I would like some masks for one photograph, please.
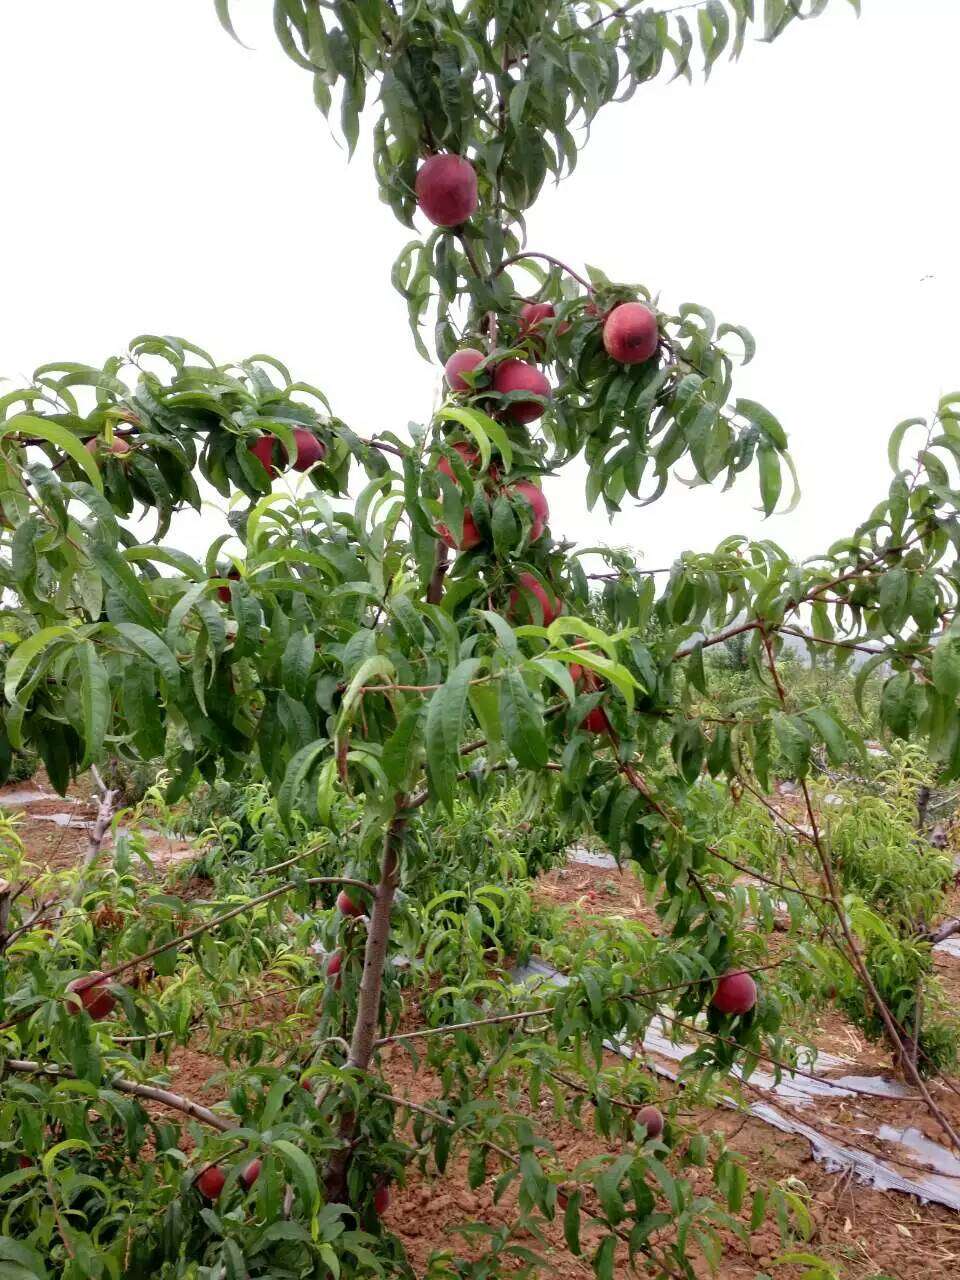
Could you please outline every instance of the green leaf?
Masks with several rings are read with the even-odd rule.
[[[689,679],[696,689],[703,694],[707,694],[706,676],[704,667],[702,643],[697,643],[690,654],[686,669]]]
[[[895,634],[900,630],[907,616],[907,603],[910,587],[910,579],[907,571],[900,566],[887,571],[881,578],[878,597],[880,613],[887,630]]]
[[[883,689],[880,706],[881,721],[897,736],[903,739],[908,739],[914,731],[919,717],[921,692],[911,671],[903,671],[896,674],[887,681]]]
[[[508,470],[513,466],[513,449],[504,427],[494,419],[474,408],[463,406],[445,405],[436,412],[437,419],[456,421],[475,437],[481,457],[481,469],[485,471],[489,463],[489,453],[491,440],[499,451]],[[484,461],[484,448],[486,448],[486,461]]]
[[[90,555],[107,585],[123,602],[126,611],[143,627],[150,627],[156,622],[156,614],[150,599],[139,578],[135,575],[130,566],[114,547],[103,541],[95,541],[90,544]]]
[[[122,692],[123,713],[137,749],[144,760],[160,757],[164,753],[165,733],[161,707],[158,700],[155,668],[151,665],[137,662],[127,662],[123,671]]]
[[[857,707],[861,714],[865,714],[863,699],[866,683],[869,677],[876,669],[887,661],[887,653],[880,653],[869,657],[858,670],[854,680],[854,695]]]
[[[316,643],[314,635],[309,631],[292,632],[285,648],[281,662],[281,680],[284,688],[293,698],[302,700],[306,692],[307,683],[316,653]]]
[[[41,530],[40,521],[34,516],[29,516],[17,525],[13,536],[11,550],[11,566],[14,577],[22,593],[32,600],[36,600],[35,587],[35,580],[37,568],[37,540]]]
[[[81,771],[100,759],[110,714],[111,698],[107,672],[94,645],[89,641],[82,641],[75,649],[81,684],[81,701],[84,730],[84,755],[79,767]]]
[[[497,636],[499,642],[508,658],[519,660],[520,652],[516,634],[508,622],[500,615],[494,611],[486,610],[479,610],[480,615],[490,624]]]
[[[807,726],[796,717],[775,713],[773,717],[773,728],[780,749],[793,775],[799,778],[805,777],[808,770],[811,741]]]
[[[357,670],[343,696],[338,721],[338,729],[347,723],[351,711],[361,696],[361,688],[378,682],[373,677],[383,676],[387,682],[395,679],[396,671],[394,665],[385,655],[375,654],[365,660]]]
[[[411,707],[404,714],[393,734],[385,742],[381,759],[383,770],[390,783],[400,790],[410,778],[418,763],[419,752],[415,748],[416,732],[421,719],[421,707]]]
[[[543,729],[543,709],[534,699],[520,673],[512,668],[505,671],[501,680],[500,719],[507,745],[521,767],[541,770],[548,762],[549,752]]]
[[[320,1203],[320,1191],[315,1167],[305,1152],[287,1140],[277,1139],[272,1144],[272,1150],[279,1155],[291,1173],[292,1181],[300,1197],[305,1213],[310,1217],[318,1211]]]
[[[895,473],[900,473],[899,454],[903,439],[906,432],[911,426],[926,426],[926,419],[914,417],[901,421],[894,429],[889,438],[888,447],[888,457],[891,467]]]
[[[749,399],[738,399],[735,404],[735,412],[744,417],[753,425],[759,429],[767,442],[779,450],[785,450],[788,445],[787,436],[782,426],[772,413],[759,403]]]
[[[154,664],[172,689],[179,685],[180,675],[180,668],[175,656],[164,642],[156,633],[134,623],[116,623],[116,631]]]
[[[487,755],[496,752],[501,744],[502,732],[499,716],[499,692],[494,683],[471,685],[468,696],[471,708],[487,743]]]
[[[178,570],[182,575],[195,582],[206,581],[208,576],[203,567],[189,555],[174,548],[158,547],[147,545],[124,549],[123,556],[127,561],[136,562],[143,560],[154,561],[166,564]]]
[[[955,700],[960,690],[960,637],[956,634],[946,634],[938,642],[933,653],[931,665],[931,673],[934,685],[938,692],[951,701]]]
[[[844,763],[849,757],[849,746],[841,726],[835,717],[823,707],[807,709],[804,716],[814,727],[825,743],[830,760],[835,764]]]
[[[245,48],[249,48],[238,37],[233,26],[229,8],[230,0],[214,0],[216,13],[221,25],[228,34],[239,44]]]
[[[46,1280],[49,1274],[39,1253],[22,1241],[16,1240],[7,1236],[0,1236],[0,1261],[24,1268],[24,1274],[31,1280]],[[15,1272],[11,1272],[11,1280],[19,1280]]]
[[[438,801],[453,815],[456,776],[460,769],[459,744],[470,681],[480,666],[480,659],[466,659],[458,664],[450,674],[446,682],[433,692],[427,711],[425,737],[428,776],[431,789]]]
[[[39,437],[48,441],[68,455],[80,468],[98,493],[103,494],[103,484],[101,475],[92,456],[77,436],[59,424],[38,416],[27,414],[21,414],[0,427],[0,439],[7,436],[21,434]]]
[[[763,442],[758,449],[758,458],[762,507],[764,513],[767,517],[773,513],[780,496],[782,485],[782,478],[778,452]]]
[[[936,627],[939,614],[939,598],[936,580],[932,573],[914,576],[911,585],[909,595],[909,611],[921,631],[930,632]]]
[[[283,822],[289,828],[295,807],[306,780],[319,758],[330,745],[328,739],[319,739],[303,747],[295,753],[288,763],[277,797],[278,811]]]
[[[728,333],[735,334],[742,341],[744,352],[741,364],[746,365],[754,358],[756,351],[756,343],[751,333],[745,327],[724,323],[718,327],[717,334],[718,340]]]
[[[45,627],[20,643],[8,658],[6,665],[4,689],[5,697],[8,703],[16,703],[18,689],[27,669],[34,658],[50,645],[60,639],[68,637],[75,641],[79,638],[73,629],[62,625]]]
[[[593,1259],[593,1266],[597,1280],[613,1280],[615,1255],[617,1240],[615,1235],[607,1235],[602,1242]]]
[[[580,1191],[575,1191],[569,1195],[564,1215],[564,1237],[568,1248],[573,1255],[577,1257],[581,1256],[580,1231],[580,1215],[582,1195]]]

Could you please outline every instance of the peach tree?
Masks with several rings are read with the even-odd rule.
[[[417,233],[393,268],[422,355],[429,325],[447,389],[440,409],[407,431],[361,436],[336,416],[322,391],[265,354],[227,365],[182,338],[143,334],[101,368],[50,363],[0,401],[4,682],[2,754],[35,748],[57,790],[108,757],[165,762],[174,805],[201,780],[238,777],[255,761],[290,838],[289,856],[270,866],[235,866],[239,891],[198,920],[167,894],[145,894],[128,866],[87,866],[65,879],[22,862],[11,830],[1,896],[1,1266],[12,1276],[328,1276],[414,1274],[382,1217],[410,1165],[443,1171],[462,1156],[470,1184],[511,1193],[512,1221],[474,1225],[471,1249],[436,1256],[430,1275],[488,1277],[504,1266],[534,1272],[556,1219],[569,1248],[604,1278],[628,1262],[654,1275],[693,1276],[700,1257],[717,1262],[720,1224],[738,1232],[746,1175],[722,1142],[663,1115],[654,1078],[638,1059],[611,1065],[610,1047],[637,1044],[654,1019],[699,1043],[684,1069],[691,1097],[732,1066],[790,1059],[780,1028],[784,1001],[813,990],[824,943],[800,942],[789,962],[771,964],[736,875],[702,818],[700,779],[766,792],[774,759],[799,780],[810,823],[785,878],[755,877],[813,923],[861,983],[909,1077],[955,1141],[863,956],[856,904],[843,897],[806,780],[817,752],[838,763],[863,751],[855,726],[790,694],[777,663],[785,638],[863,662],[858,681],[882,680],[881,721],[891,735],[925,738],[945,777],[960,775],[960,642],[954,628],[958,398],[893,433],[891,489],[850,537],[797,565],[774,542],[727,538],[711,552],[683,555],[660,580],[621,551],[576,547],[552,518],[542,482],[572,462],[583,468],[587,505],[647,507],[665,493],[678,463],[701,485],[756,473],[763,511],[774,512],[791,469],[783,427],[766,407],[734,393],[734,368],[755,354],[751,333],[699,304],[665,305],[651,286],[618,282],[525,245],[524,217],[546,180],[569,173],[596,112],[661,74],[689,75],[695,40],[705,72],[753,30],[767,40],[826,6],[769,0],[758,24],[751,0],[711,0],[666,11],[574,3],[392,4],[277,0],[276,35],[352,148],[373,99],[375,171],[383,199]],[[550,951],[566,981],[539,998],[509,977],[495,888],[463,912],[463,948],[409,945],[424,877],[430,822],[460,820],[463,795],[493,795],[504,778],[522,779],[528,808],[592,830],[620,862],[633,862],[658,910],[659,936],[620,926],[564,939]],[[240,974],[280,957],[314,983],[309,1033],[274,1042],[235,1036],[224,1056],[225,1097],[212,1108],[170,1090],[157,1051],[190,1044],[200,1016],[215,1024]],[[730,718],[703,714],[709,648],[745,635],[756,693]],[[535,1119],[544,1100],[561,1116],[586,1114],[617,1153],[568,1169]],[[200,552],[166,540],[179,512],[200,505],[203,484],[229,502],[229,527]],[[394,1095],[384,1053],[401,1045],[437,1090],[425,1103]],[[723,1208],[684,1170],[708,1167]],[[920,432],[916,462],[900,462],[907,433]]]

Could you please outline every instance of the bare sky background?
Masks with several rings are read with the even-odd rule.
[[[627,505],[611,525],[603,511],[585,512],[578,466],[548,484],[554,531],[582,541],[631,545],[651,564],[664,564],[684,548],[708,549],[730,531],[773,538],[797,555],[809,555],[850,530],[886,491],[886,436],[900,418],[929,412],[942,392],[960,387],[958,180],[954,161],[955,51],[960,45],[960,5],[953,0],[863,0],[863,17],[836,3],[822,19],[792,27],[773,47],[753,43],[739,64],[717,66],[709,84],[644,86],[629,103],[604,109],[574,177],[546,192],[529,219],[530,244],[575,264],[595,263],[613,278],[646,282],[670,309],[690,300],[754,331],[759,354],[735,384],[739,393],[764,401],[788,429],[804,496],[794,514],[761,520],[754,474],[726,493],[674,484],[659,504],[639,510]],[[309,77],[279,53],[265,0],[239,0],[234,6],[237,29],[255,51],[245,52],[222,33],[209,0],[34,0],[0,6],[0,116],[4,137],[3,255],[0,279],[0,371],[19,384],[39,362],[69,358],[98,364],[140,331],[182,333],[226,361],[264,350],[327,391],[336,412],[365,434],[425,418],[436,394],[438,372],[412,349],[403,302],[389,284],[389,265],[410,234],[378,200],[367,147],[350,164],[312,103]],[[184,518],[171,538],[186,546],[217,532],[213,516]]]

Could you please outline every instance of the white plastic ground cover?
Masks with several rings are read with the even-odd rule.
[[[935,1202],[960,1212],[960,1162],[944,1147],[912,1129],[901,1131],[884,1124],[874,1132],[864,1129],[857,1131],[905,1147],[909,1163],[916,1163],[916,1157],[943,1172],[905,1176],[892,1163],[848,1143],[837,1141],[799,1119],[780,1110],[773,1102],[758,1101],[745,1107],[750,1114],[781,1131],[807,1139],[814,1159],[830,1171],[850,1171],[862,1182],[880,1191],[895,1191],[914,1196],[924,1203]],[[778,1082],[772,1074],[758,1070],[750,1075],[750,1085],[792,1106],[804,1106],[824,1097],[849,1098],[859,1095],[903,1099],[916,1097],[910,1089],[884,1078],[853,1075],[814,1079],[785,1071]],[[678,1074],[661,1060],[679,1062],[695,1050],[693,1044],[671,1042],[662,1019],[655,1019],[645,1034],[642,1049],[652,1056],[648,1064],[659,1074],[675,1080]],[[517,983],[567,985],[568,979],[537,959],[514,970],[512,976]],[[836,1070],[845,1060],[822,1052],[812,1062],[809,1072]],[[605,1048],[632,1059],[632,1046],[620,1041],[605,1041]],[[724,1104],[742,1109],[742,1105],[730,1098]]]
[[[27,788],[0,792],[0,805],[7,807],[27,806],[45,801],[62,799],[53,793]]]
[[[615,870],[619,867],[612,855],[604,853],[594,853],[581,846],[574,846],[569,851],[568,855],[570,861],[586,865],[607,869]]]

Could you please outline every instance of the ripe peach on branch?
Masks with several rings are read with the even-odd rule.
[[[742,1015],[752,1010],[757,1000],[757,986],[752,976],[742,970],[733,970],[723,975],[719,980],[711,1001],[712,1006],[724,1015]]]
[[[69,999],[67,1003],[68,1013],[76,1015],[83,1009],[95,1022],[107,1018],[116,1006],[116,998],[110,990],[107,982],[102,981],[102,970],[96,972],[74,980],[69,983],[66,989],[69,994],[78,999]]]
[[[533,621],[547,627],[562,613],[562,605],[556,597],[551,595],[536,576],[529,572],[522,572],[519,577],[516,585],[510,592],[508,607],[508,619],[513,622]]]
[[[462,375],[466,373],[473,373],[485,358],[484,353],[478,349],[466,347],[455,351],[447,360],[444,367],[444,376],[450,390],[454,392],[468,392],[473,389]]]
[[[657,316],[650,308],[641,303],[627,302],[616,306],[607,316],[603,325],[603,344],[609,356],[620,363],[629,365],[642,363],[648,360],[656,353],[660,340]]]
[[[542,536],[549,518],[549,507],[545,496],[540,488],[529,480],[521,480],[507,486],[504,492],[509,498],[518,498],[523,501],[531,508],[533,517],[530,534],[530,542],[536,542]]]
[[[452,228],[460,226],[469,219],[479,206],[477,175],[472,165],[461,156],[446,153],[431,156],[422,164],[416,176],[415,191],[418,205],[427,218],[437,226]]]
[[[542,372],[533,365],[516,358],[511,358],[497,363],[493,378],[493,389],[500,394],[520,393],[549,399],[553,393],[549,382]],[[547,406],[539,400],[530,398],[517,400],[501,407],[500,411],[508,420],[520,424],[528,424],[541,418]]]

